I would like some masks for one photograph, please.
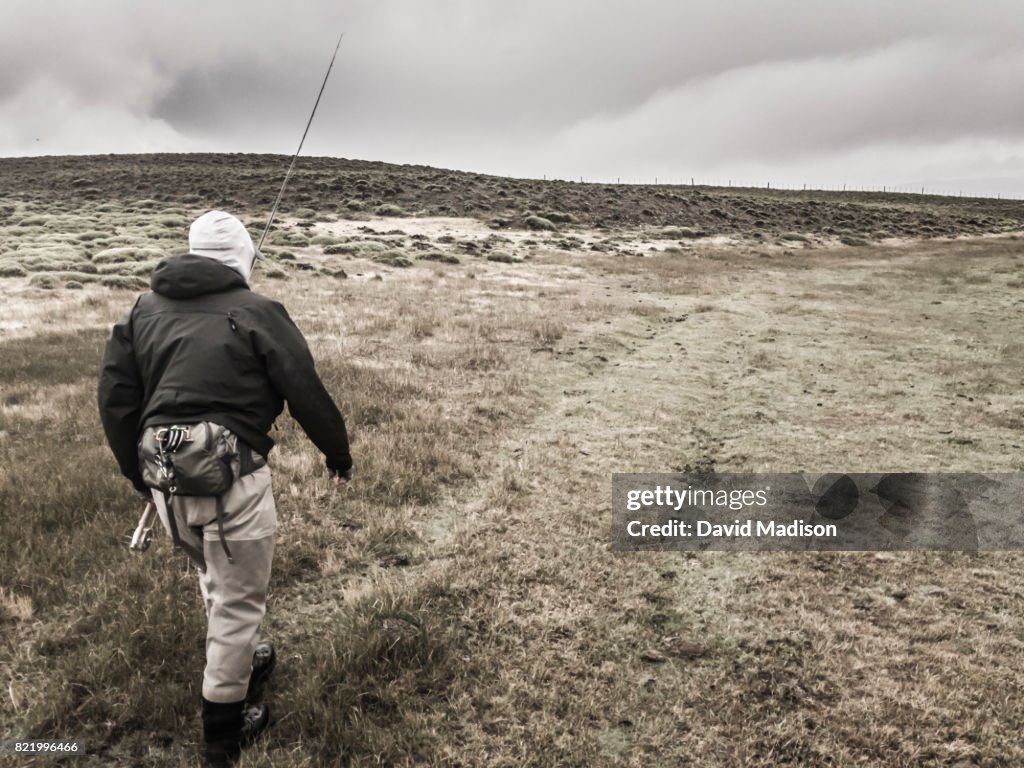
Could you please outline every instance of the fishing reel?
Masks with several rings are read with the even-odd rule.
[[[155,504],[150,500],[146,505],[138,524],[133,534],[129,547],[131,552],[137,554],[143,554],[149,547],[153,538],[153,525],[157,514]]]

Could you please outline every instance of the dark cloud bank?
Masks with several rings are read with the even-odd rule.
[[[652,180],[826,185],[883,185],[1024,196],[1024,92],[1015,82],[1024,68],[1024,17],[1015,1],[933,3],[917,0],[826,3],[797,0],[713,2],[625,2],[454,0],[314,0],[310,2],[135,3],[124,0],[39,4],[13,0],[5,7],[14,23],[0,29],[0,155],[143,151],[293,151],[339,30],[347,32],[334,73],[307,144],[306,153],[418,163],[511,175],[647,181]]]

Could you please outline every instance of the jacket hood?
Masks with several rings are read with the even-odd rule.
[[[189,247],[190,253],[208,258],[225,264],[240,274],[248,282],[256,258],[260,256],[256,251],[252,239],[242,222],[232,215],[223,211],[213,210],[202,215],[191,224],[189,232]]]
[[[167,258],[160,261],[154,269],[151,278],[151,287],[154,292],[172,299],[186,299],[236,288],[248,288],[247,282],[238,272],[222,263],[200,255],[189,254]]]

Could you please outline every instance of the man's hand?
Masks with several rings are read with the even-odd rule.
[[[343,473],[333,469],[329,469],[328,472],[336,487],[347,490],[351,479],[351,469]]]

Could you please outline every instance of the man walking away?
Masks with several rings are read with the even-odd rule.
[[[190,253],[161,260],[152,273],[151,288],[114,327],[105,349],[98,389],[99,410],[106,436],[123,475],[147,498],[151,494],[167,532],[201,569],[200,584],[208,620],[202,702],[205,755],[209,765],[230,765],[269,722],[269,709],[260,699],[263,684],[276,659],[272,646],[259,642],[275,539],[276,513],[266,458],[274,444],[268,433],[286,401],[291,414],[326,458],[326,469],[339,485],[349,480],[352,464],[344,419],[318,376],[306,341],[281,304],[249,290],[248,281],[258,255],[241,221],[226,213],[212,210],[195,220],[189,231]]]

